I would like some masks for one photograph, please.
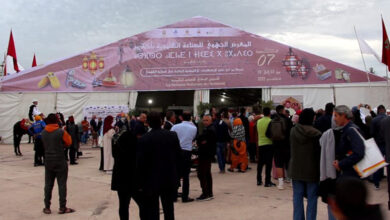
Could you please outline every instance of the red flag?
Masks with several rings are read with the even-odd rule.
[[[33,59],[32,63],[32,67],[33,67],[37,66],[35,53]]]
[[[17,63],[17,59],[15,46],[13,37],[12,30],[11,30],[9,43],[8,48],[7,55],[11,56],[13,59],[14,70],[17,72],[19,72],[20,71]]]

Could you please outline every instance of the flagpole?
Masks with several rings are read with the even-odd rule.
[[[4,77],[4,70],[6,67],[6,56],[7,56],[5,51],[4,56],[4,57],[2,65],[2,77]]]
[[[366,73],[368,82],[369,82],[369,86],[371,89],[371,84],[369,76],[366,65],[362,51],[359,41],[356,30],[355,26],[354,25],[354,30],[356,38],[358,42],[359,47],[361,54],[362,59]]]

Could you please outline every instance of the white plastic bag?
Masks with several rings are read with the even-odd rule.
[[[365,153],[363,159],[361,160],[356,164],[354,166],[355,171],[358,173],[361,178],[365,178],[371,175],[377,171],[378,170],[388,165],[385,160],[376,143],[374,139],[372,138],[365,140],[356,129],[355,130],[359,135],[363,141],[364,143],[365,149]]]
[[[99,147],[103,147],[103,137],[104,136],[100,135],[98,137],[98,145]]]

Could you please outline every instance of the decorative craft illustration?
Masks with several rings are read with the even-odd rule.
[[[129,66],[125,66],[127,67],[123,70],[121,77],[121,83],[125,88],[133,86],[135,81],[134,76],[134,74]]]
[[[110,71],[107,77],[104,78],[102,82],[102,85],[106,87],[113,87],[118,85],[116,77],[112,75],[111,71]]]
[[[57,89],[61,86],[59,79],[55,76],[53,72],[49,72],[47,75],[42,78],[38,84],[38,88],[43,88],[49,85],[50,84],[52,88]]]
[[[321,80],[325,80],[331,77],[332,75],[332,71],[328,69],[322,64],[316,64],[313,68],[313,69],[316,74],[317,78]]]
[[[73,69],[68,72],[67,71],[66,83],[66,87],[69,87],[69,84],[73,87],[75,88],[82,89],[86,88],[86,84],[80,80],[79,80],[74,77],[75,73],[75,72]]]
[[[84,71],[88,71],[92,74],[94,75],[98,70],[103,70],[104,68],[104,59],[103,57],[99,57],[93,52],[92,51],[90,56],[85,56],[83,59],[82,64],[82,68]]]
[[[299,77],[305,80],[310,72],[310,65],[308,61],[304,59],[300,59],[297,55],[295,55],[291,47],[290,47],[288,52],[283,61],[282,59],[282,63],[286,70],[290,75],[292,77]]]
[[[350,79],[350,73],[349,73],[346,71],[340,68],[337,68],[335,71],[335,78],[338,80],[343,80],[347,82],[348,82],[352,81]]]

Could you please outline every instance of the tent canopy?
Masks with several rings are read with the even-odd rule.
[[[204,17],[194,17],[189,19],[126,38],[96,49],[38,67],[33,68],[14,75],[4,77],[1,82],[1,92],[107,92],[134,91],[172,90],[264,87],[294,85],[307,85],[357,83],[385,81],[385,79],[304,51],[216,22]]]

